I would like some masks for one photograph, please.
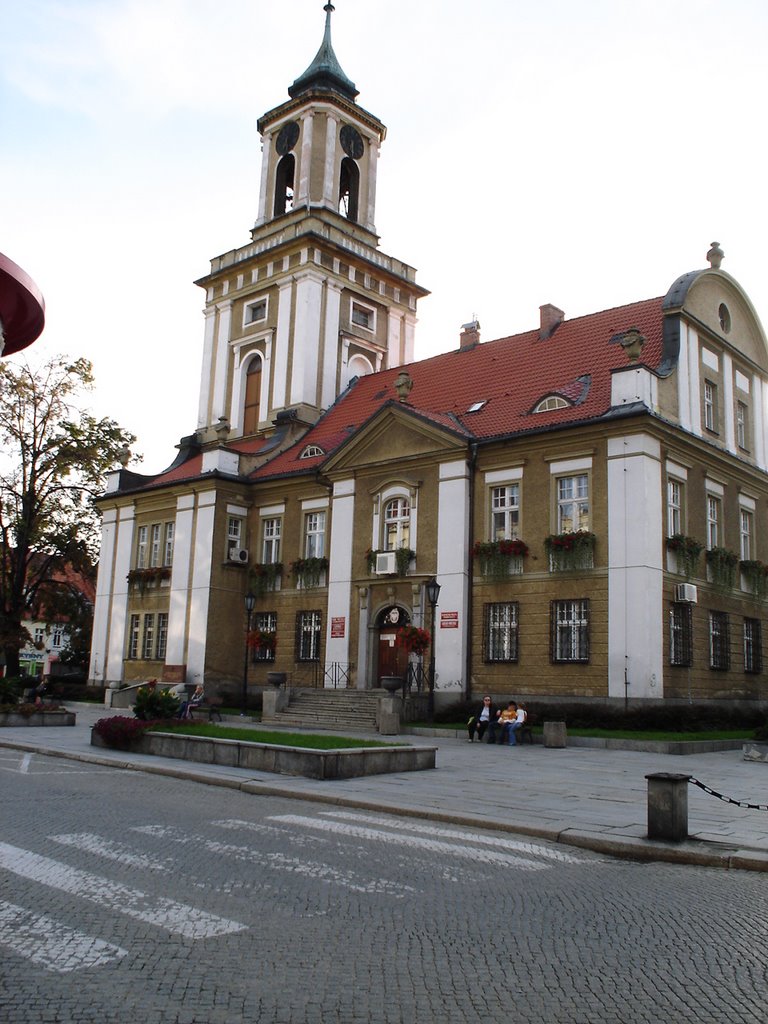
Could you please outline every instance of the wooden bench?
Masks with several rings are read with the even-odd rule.
[[[221,722],[222,718],[220,711],[221,702],[214,699],[200,704],[190,705],[188,709],[190,716],[193,720],[199,715],[201,718],[206,717],[210,723],[215,719]]]

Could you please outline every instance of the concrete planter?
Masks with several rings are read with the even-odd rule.
[[[352,778],[377,774],[422,770],[435,767],[436,747],[400,747],[350,748],[339,750],[319,750],[231,740],[147,732],[130,749],[140,753],[256,771],[263,771],[323,780]],[[91,742],[92,746],[105,747],[104,741],[92,729]]]
[[[760,741],[748,741],[743,744],[743,760],[747,761],[768,763],[768,742]]]
[[[76,713],[65,711],[50,711],[24,715],[12,712],[0,714],[0,727],[41,727],[64,726],[74,726],[76,721]]]

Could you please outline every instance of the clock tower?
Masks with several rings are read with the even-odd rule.
[[[332,3],[328,2],[322,43],[310,66],[290,85],[288,100],[264,114],[258,123],[263,153],[257,218],[248,244],[212,260],[210,273],[197,282],[206,292],[204,355],[197,435],[211,443],[226,420],[230,439],[273,433],[275,418],[290,411],[291,420],[311,425],[354,377],[413,361],[417,300],[428,293],[416,283],[415,269],[381,252],[375,226],[376,183],[379,152],[387,130],[378,118],[357,104],[358,90],[340,66],[331,42]]]

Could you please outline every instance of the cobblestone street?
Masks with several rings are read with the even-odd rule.
[[[0,943],[4,950],[0,1008],[4,1022],[223,1024],[240,1020],[296,1024],[490,1020],[548,1022],[764,1022],[768,896],[762,875],[679,866],[641,865],[505,835],[240,793],[26,754],[5,754],[2,763],[5,793],[0,865]]]

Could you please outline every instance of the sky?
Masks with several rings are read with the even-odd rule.
[[[764,323],[768,324],[768,215],[765,189],[768,13],[763,0],[356,0],[335,0],[333,43],[340,65],[361,92],[357,102],[388,125],[379,165],[376,224],[383,252],[418,268],[418,281],[432,293],[419,304],[416,358],[456,348],[461,325],[477,316],[484,341],[535,328],[543,303],[555,303],[569,318],[663,294],[680,274],[706,266],[706,251],[715,239],[725,251],[724,267],[747,291]],[[288,98],[287,88],[309,65],[323,38],[322,0],[0,0],[0,250],[32,275],[47,299],[47,329],[26,355],[32,362],[59,353],[91,359],[97,380],[90,407],[136,434],[142,472],[157,473],[172,461],[179,438],[195,430],[203,337],[203,291],[192,283],[209,271],[209,259],[246,243],[257,213],[261,158],[256,119]]]

